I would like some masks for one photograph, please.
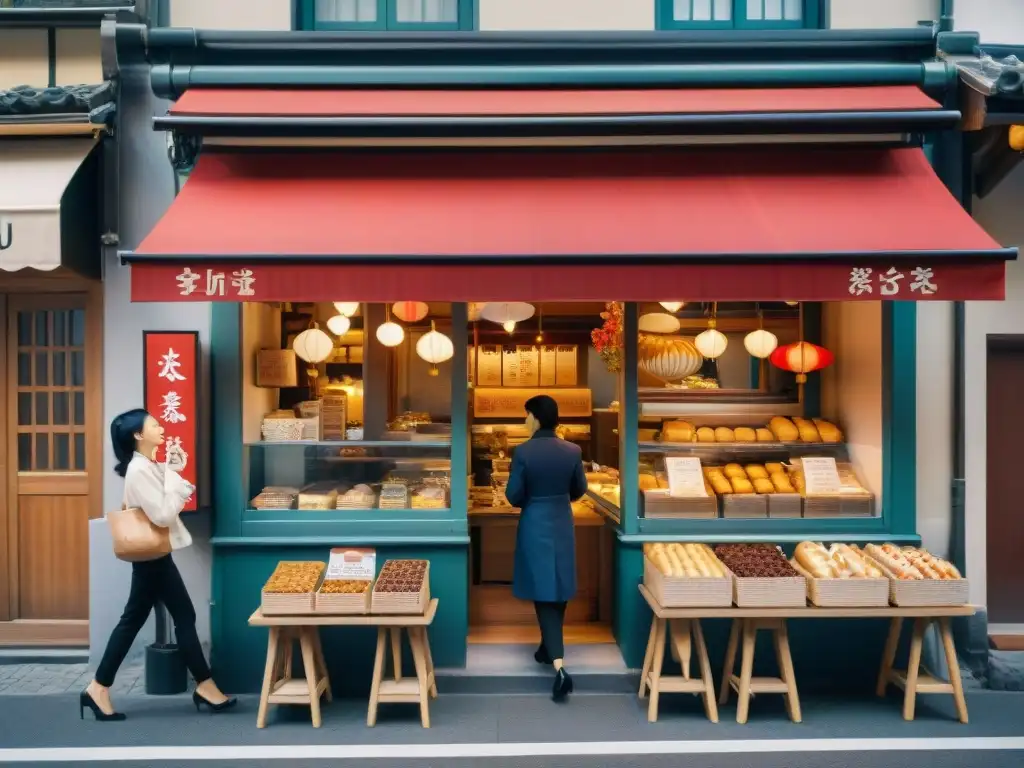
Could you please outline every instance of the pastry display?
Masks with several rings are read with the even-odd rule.
[[[784,442],[793,442],[798,441],[800,437],[800,433],[798,429],[792,421],[784,417],[774,417],[769,421],[768,428],[777,440]]]
[[[422,560],[387,560],[381,570],[374,587],[374,593],[409,593],[418,592],[423,588],[428,566],[428,561]]]
[[[337,496],[336,509],[372,509],[376,504],[376,496],[371,487],[365,484],[359,484]]]
[[[447,507],[447,494],[443,487],[425,485],[416,490],[411,497],[411,508],[416,509],[443,509]]]
[[[404,509],[409,508],[409,497],[408,486],[404,483],[392,480],[381,484],[378,507],[381,509]]]
[[[333,580],[325,580],[318,591],[321,594],[363,594],[369,591],[371,584],[370,580],[331,579]]]
[[[263,489],[251,502],[253,509],[290,509],[294,508],[299,494],[299,488],[268,486]]]
[[[843,435],[836,425],[822,419],[814,418],[813,422],[823,442],[828,443],[843,443]]]
[[[263,593],[278,594],[295,594],[312,593],[316,588],[321,575],[326,567],[326,563],[315,561],[280,561],[263,588]]]
[[[821,442],[821,437],[817,429],[812,421],[798,417],[793,417],[792,422],[798,431],[801,442],[810,442],[814,443]]]
[[[706,578],[723,578],[729,575],[722,564],[708,545],[695,543],[658,543],[645,545],[644,552],[657,569],[664,575],[669,577]]]
[[[797,545],[794,554],[794,561],[813,578],[845,579],[850,578],[884,578],[883,572],[875,565],[856,547],[844,544],[833,544],[827,548],[821,543],[805,541]]]
[[[709,427],[702,427],[697,430],[697,438],[698,442],[716,442],[716,435],[715,430]]]
[[[661,431],[661,440],[665,442],[679,442],[686,443],[693,442],[696,435],[696,431],[693,425],[685,421],[666,421],[662,424]]]
[[[677,443],[764,443],[768,442],[843,443],[843,436],[836,424],[820,419],[790,418],[778,416],[771,419],[767,426],[746,425],[733,427],[704,425],[697,427],[685,420],[665,420],[657,436],[662,442]]]
[[[765,465],[755,464],[741,465],[737,463],[731,463],[721,467],[704,467],[705,478],[717,494],[751,494],[796,493],[781,463],[773,463]]]
[[[757,442],[757,437],[756,430],[748,427],[737,427],[734,431],[734,439],[738,442]]]
[[[757,544],[719,544],[714,548],[714,552],[721,562],[738,577],[747,578],[771,578],[794,577],[799,575],[782,553],[775,545],[759,543]]]
[[[736,439],[734,430],[728,427],[719,427],[715,429],[715,436],[716,442],[728,443],[729,442],[735,442]]]
[[[962,578],[958,569],[946,560],[936,557],[926,550],[912,547],[899,547],[890,543],[880,545],[869,544],[865,549],[867,555],[874,560],[893,578],[899,580],[958,580]]]
[[[298,510],[328,510],[336,508],[338,492],[337,484],[332,482],[310,484],[302,489],[298,496]]]

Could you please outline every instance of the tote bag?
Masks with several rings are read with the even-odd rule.
[[[171,552],[169,530],[155,525],[140,508],[121,507],[122,509],[108,513],[107,518],[113,542],[114,555],[119,559],[128,562],[138,562],[158,559]]]

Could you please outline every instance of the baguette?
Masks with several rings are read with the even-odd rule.
[[[820,419],[814,418],[813,422],[823,442],[828,443],[841,443],[843,440],[843,435],[836,425],[830,422]]]
[[[664,543],[658,542],[644,546],[644,551],[654,566],[665,576],[677,578],[723,578],[727,575],[724,567],[707,545],[694,543]]]
[[[828,556],[828,552],[821,543],[805,541],[798,544],[794,553],[794,559],[802,568],[816,578],[832,578],[836,577],[834,565]]]
[[[866,549],[867,553],[887,570],[892,577],[901,580],[924,580],[924,576],[906,557],[896,546],[888,543],[883,545],[869,544]]]
[[[757,438],[755,430],[747,427],[739,427],[734,430],[735,440],[738,442],[756,442]]]

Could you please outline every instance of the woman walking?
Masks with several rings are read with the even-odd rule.
[[[80,695],[80,717],[88,706],[98,721],[121,721],[126,715],[116,711],[111,701],[109,691],[118,670],[154,606],[160,602],[166,607],[174,623],[175,635],[186,664],[197,685],[192,697],[197,710],[204,706],[214,713],[234,707],[236,699],[225,696],[213,681],[195,628],[196,614],[191,600],[171,555],[167,554],[157,559],[132,563],[132,576],[129,598],[119,622],[112,632],[94,679]],[[143,409],[135,409],[117,416],[111,424],[111,440],[118,463],[114,470],[125,479],[124,507],[141,509],[155,526],[167,529],[171,550],[178,550],[191,545],[192,539],[179,516],[195,488],[173,470],[155,460],[156,453],[163,442],[164,430],[155,419]]]
[[[552,664],[556,673],[552,699],[563,702],[573,690],[573,681],[564,667],[564,645],[563,630],[566,604],[576,593],[576,575],[574,525],[571,503],[584,495],[587,488],[580,447],[555,436],[558,420],[558,407],[554,399],[546,395],[538,395],[525,402],[526,424],[532,438],[514,450],[506,496],[511,505],[521,509],[517,533],[514,567],[513,593],[516,598],[534,602],[542,639],[534,658],[541,664]]]

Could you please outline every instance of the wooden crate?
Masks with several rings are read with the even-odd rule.
[[[261,611],[265,616],[278,615],[306,615],[315,613],[315,604],[316,594],[323,580],[324,572],[322,572],[313,591],[306,593],[271,593],[261,590]]]
[[[718,499],[712,491],[705,497],[697,497],[677,498],[671,497],[666,489],[650,489],[641,492],[642,506],[642,516],[648,519],[681,518],[718,518]]]
[[[768,504],[767,495],[751,494],[734,494],[722,494],[722,518],[768,518]]]
[[[340,594],[316,592],[314,604],[314,612],[318,614],[341,615],[358,615],[370,613],[371,603],[371,598],[373,583],[370,582],[366,591],[359,594]]]
[[[377,592],[376,587],[372,593],[370,612],[374,614],[395,615],[419,615],[425,612],[430,602],[430,567],[428,563],[420,592],[398,593]]]
[[[734,601],[737,607],[805,607],[807,602],[807,583],[805,577],[797,575],[793,577],[783,577],[767,578],[734,576]]]
[[[889,579],[883,578],[816,578],[804,569],[794,558],[790,563],[806,580],[808,598],[813,605],[820,607],[834,608],[853,607],[886,607],[889,603]]]
[[[830,517],[842,517],[842,500],[840,496],[836,495],[834,496],[808,496],[803,498],[803,518]]]
[[[929,607],[963,605],[969,602],[969,581],[965,579],[945,580],[931,579],[917,580],[896,578],[884,564],[864,553],[867,558],[888,576],[889,588],[889,601],[894,605],[902,607]]]
[[[671,608],[696,607],[728,607],[732,605],[733,599],[732,576],[730,572],[726,578],[696,577],[669,577],[664,575],[646,556],[644,562],[644,584],[662,607]]]
[[[803,511],[803,499],[799,494],[793,493],[776,493],[767,495],[768,503],[768,516],[771,518],[798,518],[802,517]]]

